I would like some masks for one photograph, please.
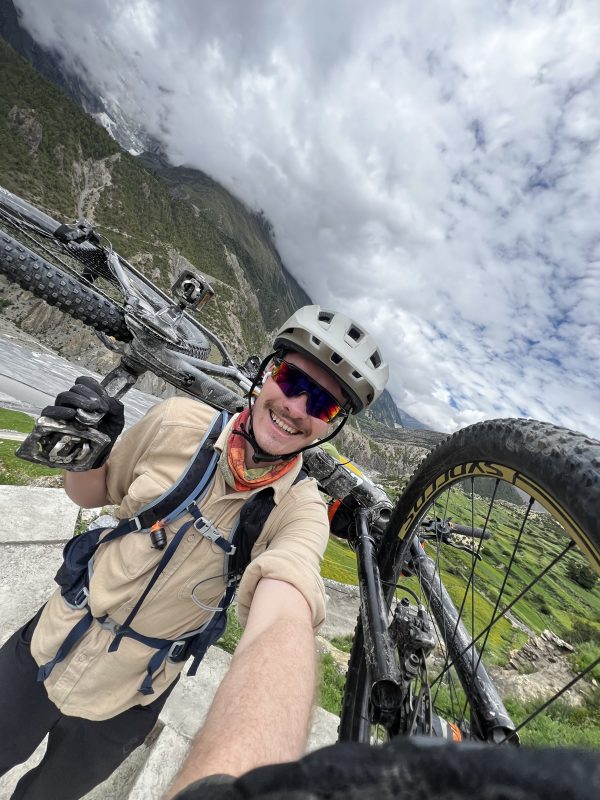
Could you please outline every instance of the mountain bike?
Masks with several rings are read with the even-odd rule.
[[[426,457],[394,505],[384,489],[317,447],[304,453],[305,467],[327,497],[339,501],[350,522],[341,533],[356,556],[361,608],[351,650],[340,721],[339,738],[375,744],[403,736],[421,735],[515,744],[542,720],[585,718],[584,709],[598,706],[600,607],[600,442],[547,423],[521,419],[499,419],[474,424],[448,437]],[[64,225],[23,199],[0,188],[0,270],[8,279],[92,328],[105,346],[120,356],[120,364],[102,380],[108,392],[119,398],[148,370],[180,390],[218,409],[236,412],[246,405],[260,361],[256,355],[237,365],[222,340],[196,317],[215,292],[200,271],[186,269],[172,285],[172,298],[113,249],[108,238],[86,220]],[[31,460],[72,470],[86,470],[106,442],[90,427],[95,417],[83,415],[70,425],[42,418],[18,453]],[[526,643],[546,627],[558,626],[564,637],[584,639],[586,647],[572,653],[564,639],[549,637],[559,651],[534,692],[527,680]]]

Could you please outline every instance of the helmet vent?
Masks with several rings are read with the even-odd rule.
[[[316,346],[320,346],[321,342],[321,340],[314,336],[312,336],[312,341]]]
[[[351,372],[352,376],[353,377],[358,380],[362,378],[361,374],[357,371],[355,370]]]
[[[330,358],[331,360],[334,364],[340,364],[343,360],[341,356],[333,351]]]
[[[334,316],[333,312],[321,311],[318,315],[318,320],[319,322],[323,322],[327,324],[330,324]]]
[[[378,368],[382,365],[382,360],[380,355],[378,351],[376,351],[371,355],[370,360],[374,368]]]
[[[359,328],[355,326],[351,326],[347,331],[347,335],[354,341],[359,342],[363,338],[364,334]]]

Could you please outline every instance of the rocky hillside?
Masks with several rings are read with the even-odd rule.
[[[82,214],[97,224],[124,256],[131,259],[162,288],[167,290],[182,267],[190,263],[213,280],[218,295],[207,311],[208,323],[226,338],[236,353],[262,350],[267,334],[309,298],[283,269],[262,215],[251,211],[213,182],[212,193],[223,206],[226,199],[233,210],[226,228],[215,216],[216,199],[209,211],[171,188],[159,175],[122,149],[100,126],[37,73],[4,42],[0,40],[0,62],[4,79],[0,99],[0,146],[4,155],[0,167],[0,184],[32,201],[60,219],[75,219]],[[194,180],[208,184],[207,176],[195,172]]]
[[[399,480],[412,474],[423,459],[427,455],[433,444],[418,444],[408,441],[393,440],[381,441],[362,432],[359,425],[347,425],[342,432],[339,441],[336,445],[343,454],[354,461],[361,469],[365,470],[378,482],[384,482],[387,488],[397,484]]]
[[[246,289],[250,296],[255,296],[267,329],[273,330],[280,324],[288,313],[288,309],[294,309],[312,301],[287,271],[276,248],[273,228],[262,211],[257,213],[250,210],[237,198],[209,176],[199,170],[183,167],[174,167],[160,154],[145,152],[139,158],[140,162],[166,185],[174,199],[185,202],[214,226],[225,249],[234,254],[242,266],[247,284]]]
[[[60,220],[73,220],[82,215],[93,221],[121,253],[166,291],[182,268],[193,265],[209,278],[217,294],[203,312],[203,321],[224,338],[234,355],[242,360],[250,352],[265,353],[270,334],[297,306],[311,301],[285,269],[276,247],[271,225],[262,212],[254,212],[201,171],[173,167],[155,153],[136,158],[122,149],[107,132],[55,87],[47,82],[1,38],[0,63],[4,80],[0,94],[0,146],[4,155],[0,165],[0,184],[35,203]],[[64,356],[102,372],[110,368],[113,357],[101,348],[91,332],[1,279],[0,302],[4,315]],[[404,470],[406,458],[396,447],[379,449],[355,428],[348,436],[362,464],[384,472]],[[401,424],[400,414],[387,392],[370,413],[368,422],[381,422],[386,429]],[[144,389],[166,393],[154,378],[145,380]]]
[[[405,445],[428,449],[432,449],[448,435],[421,427],[403,427],[391,426],[377,418],[371,418],[361,415],[357,421],[357,426],[361,433],[375,439],[380,443],[387,446]]]

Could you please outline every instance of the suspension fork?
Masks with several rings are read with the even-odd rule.
[[[394,723],[402,701],[403,691],[396,650],[390,634],[387,607],[383,591],[376,555],[375,541],[371,531],[369,510],[362,508],[357,511],[356,524],[356,538],[353,543],[357,553],[358,575],[360,594],[360,612],[364,637],[365,653],[367,672],[371,679],[370,696],[374,723],[380,723],[389,727]]]
[[[502,741],[508,737],[513,743],[518,743],[518,736],[512,735],[515,728],[493,683],[481,662],[481,658],[466,629],[450,596],[444,586],[434,560],[426,554],[415,536],[410,547],[411,567],[419,577],[441,637],[446,644],[448,655],[444,670],[454,667],[465,693],[471,700],[471,709],[477,719],[471,721],[471,731],[486,741]]]

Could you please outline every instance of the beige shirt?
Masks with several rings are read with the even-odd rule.
[[[275,505],[257,541],[238,590],[238,615],[245,624],[257,583],[265,576],[293,584],[308,601],[315,629],[325,620],[325,594],[318,567],[328,541],[327,511],[312,478],[293,484],[301,463],[273,483]],[[66,714],[94,720],[107,719],[137,704],[147,705],[159,696],[182,670],[184,664],[165,662],[153,676],[154,695],[145,695],[138,692],[154,649],[125,636],[116,652],[107,652],[113,635],[95,621],[63,661],[57,664],[45,682],[50,699]],[[127,518],[168,489],[184,471],[216,412],[198,401],[174,397],[153,407],[144,418],[123,435],[111,454],[107,482],[109,501],[119,505],[119,518]],[[200,607],[193,598],[208,607],[218,606],[224,591],[224,551],[203,537],[192,527],[186,533],[165,570],[161,574],[132,622],[132,629],[147,636],[173,639],[197,628],[210,619],[213,613]],[[128,534],[98,549],[93,564],[89,602],[94,618],[107,614],[121,625],[145,588],[164,552],[152,548],[148,531]],[[69,609],[58,589],[47,603],[32,637],[32,654],[39,665],[51,660],[73,626],[86,612]],[[259,490],[231,492],[218,469],[201,506],[202,515],[213,522],[223,537],[229,538],[244,502]],[[166,528],[169,541],[190,516],[186,514]],[[222,452],[233,420],[218,438],[216,446]]]

